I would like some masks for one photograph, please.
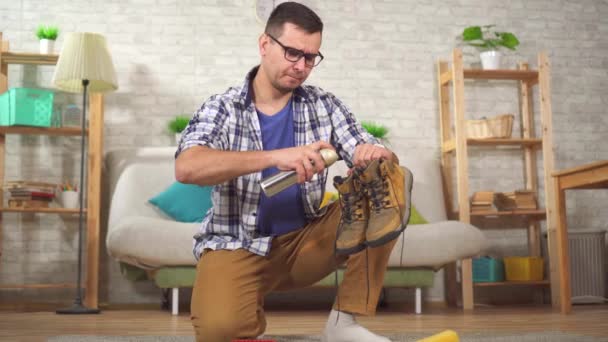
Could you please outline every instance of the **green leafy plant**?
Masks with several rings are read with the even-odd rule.
[[[171,133],[181,133],[187,126],[190,120],[190,117],[185,115],[178,115],[172,120],[168,123],[168,128]]]
[[[514,51],[519,44],[519,41],[513,33],[507,32],[500,32],[493,29],[496,25],[487,25],[483,26],[472,26],[465,28],[462,34],[462,39],[466,44],[484,50],[495,50],[500,47],[504,47]]]
[[[52,40],[56,40],[59,34],[59,30],[57,27],[53,26],[48,26],[40,25],[36,31],[36,35],[40,40],[45,39]]]
[[[386,136],[388,132],[388,128],[385,126],[377,124],[372,122],[367,122],[365,121],[361,123],[361,124],[364,129],[373,136],[377,138],[378,139],[385,139]]]

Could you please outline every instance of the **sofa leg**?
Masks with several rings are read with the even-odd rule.
[[[380,307],[386,307],[387,305],[387,301],[386,288],[383,287],[381,291],[377,306]]]
[[[421,314],[421,306],[422,296],[422,292],[421,288],[417,287],[415,290],[415,313],[417,314]]]
[[[179,307],[179,288],[172,288],[172,294],[171,307],[172,315],[178,315]]]
[[[161,288],[161,310],[169,310],[170,305],[169,300],[169,289],[163,288]]]

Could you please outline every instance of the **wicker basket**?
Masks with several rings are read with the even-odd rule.
[[[479,139],[490,138],[510,138],[512,133],[512,126],[514,118],[514,114],[503,114],[491,118],[478,120],[466,120],[467,137]]]

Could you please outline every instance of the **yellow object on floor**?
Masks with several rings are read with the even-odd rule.
[[[452,330],[445,330],[445,331],[423,339],[416,342],[459,342],[459,338],[457,334],[457,333]]]

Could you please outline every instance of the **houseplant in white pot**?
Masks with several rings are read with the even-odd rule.
[[[36,31],[36,35],[40,42],[40,54],[52,54],[54,50],[54,43],[57,38],[59,33],[59,29],[54,26],[48,26],[40,25]]]
[[[483,69],[500,69],[501,65],[500,61],[501,57],[501,53],[499,49],[503,47],[514,51],[519,44],[519,41],[513,33],[507,32],[502,32],[494,30],[494,25],[486,25],[484,26],[472,26],[465,28],[462,34],[462,40],[467,44],[481,50],[480,55]]]
[[[182,131],[186,128],[190,120],[190,117],[185,115],[179,115],[174,118],[168,123],[168,127],[169,131],[175,135],[175,139],[178,144],[181,139],[181,135]]]

